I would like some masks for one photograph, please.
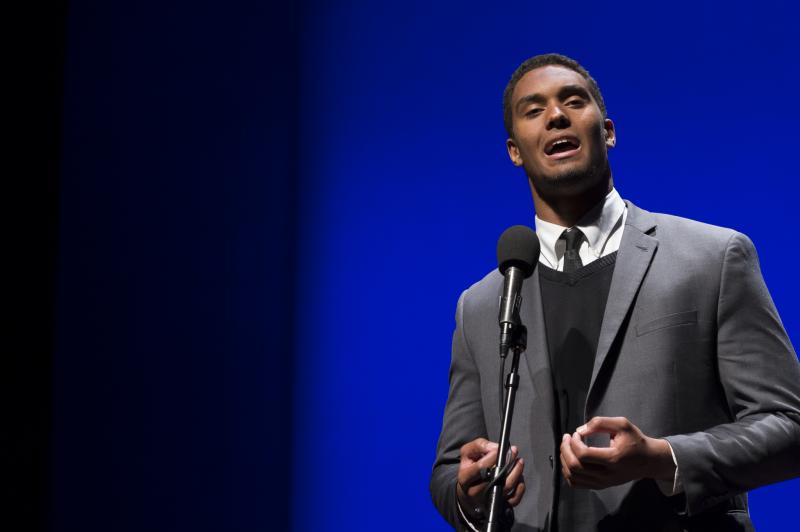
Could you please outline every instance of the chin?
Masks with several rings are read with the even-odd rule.
[[[570,195],[583,192],[596,183],[597,179],[592,179],[593,176],[583,168],[577,168],[573,169],[566,169],[560,173],[548,176],[540,177],[533,180],[535,186],[543,192],[554,194],[562,195],[566,194]]]
[[[545,196],[570,196],[579,195],[593,188],[603,181],[603,177],[607,172],[607,163],[605,164],[591,165],[587,167],[583,165],[577,165],[571,168],[565,168],[560,171],[556,171],[549,175],[540,175],[530,180],[540,193]]]

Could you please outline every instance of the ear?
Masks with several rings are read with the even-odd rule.
[[[604,119],[604,128],[607,148],[613,148],[616,144],[616,136],[614,122],[610,119]]]
[[[519,150],[515,142],[512,138],[508,138],[506,142],[507,151],[512,163],[516,166],[519,167],[523,165],[523,161],[520,154]]]

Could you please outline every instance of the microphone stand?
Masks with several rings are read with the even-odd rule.
[[[506,477],[513,465],[506,462],[510,444],[509,440],[516,393],[520,380],[518,370],[520,355],[526,349],[527,339],[527,328],[520,324],[513,328],[511,341],[512,361],[510,370],[506,378],[505,387],[503,415],[497,463],[493,471],[493,477],[489,485],[489,492],[488,517],[485,532],[498,532],[502,530],[509,530],[513,521],[513,513],[507,506],[503,493]]]

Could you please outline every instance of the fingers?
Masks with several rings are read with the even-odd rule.
[[[508,495],[513,493],[515,488],[522,478],[522,475],[524,467],[524,461],[521,459],[516,462],[516,463],[507,476],[505,481],[504,488],[504,493]]]
[[[461,461],[469,460],[472,461],[478,460],[487,453],[498,448],[498,444],[490,441],[484,438],[478,438],[462,446],[460,450]]]
[[[490,467],[496,462],[498,445],[484,438],[478,438],[462,446],[460,450],[461,461],[458,473],[458,481],[461,486],[465,490],[474,485],[486,481],[480,475],[481,468]]]
[[[498,450],[495,449],[488,452],[479,459],[471,462],[465,462],[463,459],[459,469],[458,476],[458,480],[464,490],[466,490],[470,496],[480,492],[485,486],[487,479],[482,476],[481,469],[488,469],[494,466],[497,461]]]
[[[608,486],[607,479],[607,469],[601,465],[582,460],[586,453],[592,449],[586,446],[582,441],[579,434],[576,433],[572,436],[565,434],[562,439],[560,450],[561,471],[563,477],[569,486],[575,488],[601,489]]]
[[[597,433],[602,433],[615,434],[629,429],[633,426],[628,419],[624,417],[594,417],[587,423],[576,430],[583,437]]]
[[[487,469],[493,467],[497,463],[498,449],[495,449],[488,452],[478,460],[473,463],[473,467],[479,470],[485,468]]]
[[[512,507],[516,507],[521,500],[526,488],[524,481],[524,478],[520,475],[519,481],[510,496],[507,500],[509,505]],[[522,466],[522,461],[517,465]]]
[[[616,461],[618,451],[610,447],[591,447],[586,445],[577,431],[570,439],[570,447],[577,460],[586,468],[591,464],[605,466],[613,465]]]
[[[485,490],[489,480],[481,474],[496,465],[499,451],[498,445],[483,438],[479,438],[462,446],[460,451],[461,457],[457,479],[458,480],[457,489],[460,499],[462,495],[473,501],[477,500]],[[524,463],[520,458],[514,465],[506,478],[503,492],[508,502],[512,507],[517,505],[525,492],[525,486],[523,477]],[[511,446],[509,460],[514,461],[518,455],[518,450],[517,446]]]
[[[569,485],[572,486],[573,471],[577,471],[582,467],[574,452],[571,447],[571,437],[567,434],[563,434],[560,450],[560,460],[562,476]]]
[[[503,490],[503,494],[511,507],[518,505],[525,491],[525,487],[523,475],[524,467],[524,459],[518,459],[506,478]],[[515,460],[518,455],[518,450],[516,446],[512,446],[510,460]]]
[[[470,499],[475,500],[483,493],[489,480],[482,475],[482,471],[490,468],[495,465],[497,460],[498,450],[494,449],[486,454],[478,460],[466,465],[463,462],[459,469],[458,480],[462,489]]]
[[[498,449],[498,445],[484,438],[478,438],[462,446],[460,450],[461,460],[457,476],[457,492],[459,499],[471,505],[475,504],[484,490],[488,480],[481,475],[481,469],[490,467],[496,463]]]

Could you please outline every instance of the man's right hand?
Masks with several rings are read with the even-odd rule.
[[[463,511],[471,518],[479,518],[475,511],[476,507],[485,513],[485,489],[489,480],[481,477],[481,470],[487,470],[496,465],[499,445],[495,442],[491,442],[483,438],[478,438],[462,446],[460,450],[460,463],[457,478],[457,496]],[[521,458],[507,476],[503,493],[509,505],[513,507],[518,505],[525,491],[525,486],[523,476],[524,463]],[[511,446],[511,460],[516,459],[518,451],[516,447]]]

